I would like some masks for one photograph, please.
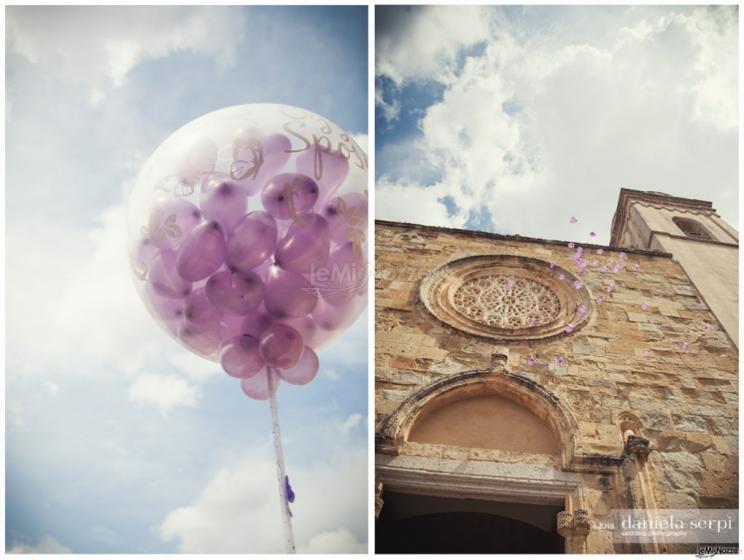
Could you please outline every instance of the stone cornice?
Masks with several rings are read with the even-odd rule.
[[[537,238],[515,235],[509,235],[439,226],[434,226],[376,219],[375,224],[377,225],[405,229],[413,229],[425,231],[445,233],[452,235],[461,235],[465,237],[480,238],[516,242],[534,243],[538,244],[567,246],[568,241]],[[622,252],[648,256],[668,258],[673,256],[669,253],[660,251],[630,248],[584,243],[576,243],[587,250],[596,249],[602,249],[606,251]]]
[[[627,225],[630,207],[634,204],[638,204],[649,207],[662,208],[673,207],[682,213],[703,214],[708,215],[713,214],[718,215],[711,202],[674,196],[652,191],[644,191],[622,188],[612,223],[610,244],[615,247],[620,246],[621,236]]]

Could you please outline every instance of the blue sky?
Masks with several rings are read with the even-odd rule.
[[[6,549],[18,551],[128,552],[280,552],[280,526],[273,468],[268,405],[247,399],[217,365],[189,354],[159,330],[138,299],[129,276],[126,252],[125,196],[146,158],[172,131],[199,115],[227,106],[257,101],[299,105],[325,116],[355,135],[365,149],[367,129],[367,7],[83,8],[10,7],[6,10],[7,136]],[[287,464],[298,497],[293,509],[298,548],[302,551],[347,552],[367,550],[367,316],[365,312],[345,335],[320,352],[321,374],[306,387],[281,387],[279,400]]]
[[[599,232],[594,242],[609,243],[611,221],[621,186],[710,200],[725,220],[736,226],[738,202],[738,7],[652,6],[377,6],[376,11],[376,218],[546,238],[590,241],[589,231]],[[568,225],[571,215],[579,217],[582,229]]]

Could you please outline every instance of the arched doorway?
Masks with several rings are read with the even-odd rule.
[[[562,469],[574,458],[576,424],[552,393],[529,379],[504,372],[468,372],[432,384],[411,396],[383,424],[380,431],[385,437],[378,448],[388,451],[377,456],[377,479],[385,488],[376,533],[377,551],[383,553],[554,553],[582,551],[582,543],[573,540],[570,544],[558,534],[558,513],[580,509],[583,503],[581,475]]]
[[[563,539],[557,534],[556,517],[562,506],[552,505],[520,504],[427,496],[389,492],[385,499],[386,506],[377,523],[375,552],[383,554],[390,553],[448,554],[452,553],[467,554],[535,553],[552,554],[563,552]]]

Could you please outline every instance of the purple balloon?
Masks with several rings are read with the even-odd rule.
[[[277,371],[283,380],[294,385],[305,385],[314,379],[319,369],[319,360],[316,353],[306,345],[299,359],[295,365],[289,368],[284,369]]]
[[[268,313],[273,317],[277,319],[299,318],[311,313],[316,306],[318,301],[317,291],[306,278],[299,274],[294,272],[283,270],[277,267],[271,267],[264,295],[264,304]]]
[[[277,175],[267,182],[262,191],[262,202],[265,209],[273,216],[278,219],[291,219],[296,220],[299,215],[311,211],[319,196],[318,185],[307,175],[286,173]]]
[[[269,178],[277,173],[290,157],[291,142],[285,135],[277,133],[275,134],[265,135],[255,128],[243,128],[236,132],[233,141],[233,161],[230,167],[230,177],[239,182],[248,196],[256,194]]]
[[[188,235],[201,221],[201,212],[195,205],[179,197],[162,197],[156,202],[150,213],[147,229],[150,238],[156,246],[165,249],[176,249]]]
[[[133,272],[140,280],[145,280],[148,276],[152,261],[159,252],[159,248],[151,241],[149,237],[144,237],[139,239],[134,249],[130,254],[130,265]]]
[[[206,295],[212,303],[220,310],[238,315],[245,315],[258,306],[263,298],[264,286],[258,275],[252,272],[231,272],[227,270],[222,270],[212,275],[205,284]]]
[[[225,260],[226,252],[226,244],[221,226],[216,221],[209,221],[198,225],[185,240],[178,251],[176,265],[179,275],[186,280],[195,281],[202,280],[218,270]]]
[[[215,307],[209,299],[204,288],[201,288],[191,293],[185,300],[184,315],[184,324],[192,333],[201,333],[210,330],[217,331],[222,317],[222,311]]]
[[[225,372],[234,377],[239,378],[248,378],[254,375],[265,366],[265,362],[261,357],[259,353],[259,340],[249,335],[245,334],[236,337],[231,340],[229,344],[224,347],[220,355],[220,362]]]
[[[206,219],[219,222],[224,232],[230,232],[236,227],[246,213],[247,201],[245,193],[239,184],[228,177],[214,174],[204,181],[200,201],[201,210]]]
[[[272,216],[262,211],[256,211],[248,214],[242,219],[228,239],[226,263],[231,269],[240,271],[247,272],[267,260],[275,250],[278,235],[276,222]]]
[[[260,339],[265,333],[276,321],[266,312],[264,307],[262,306],[256,310],[248,314],[243,320],[241,324],[241,331],[254,337]]]
[[[312,314],[303,318],[287,321],[287,323],[294,327],[302,336],[303,340],[307,346],[314,348],[320,347],[337,334],[335,331],[326,330],[320,327],[312,318]]]
[[[183,320],[185,304],[185,299],[180,299],[164,297],[157,292],[152,284],[148,283],[145,287],[145,301],[151,313],[157,318],[165,323],[169,324],[169,330],[175,332],[177,326]]]
[[[246,379],[241,379],[241,387],[244,393],[249,397],[256,400],[266,400],[270,398],[270,393],[267,375],[267,368],[264,368],[254,375]],[[271,372],[273,391],[270,392],[275,394],[281,380],[280,376],[273,369]]]
[[[232,339],[237,336],[244,334],[242,326],[245,317],[226,312],[221,319],[218,328],[219,336],[223,343],[226,344]]]
[[[276,265],[286,270],[297,272],[312,272],[312,270],[325,264],[329,257],[330,251],[330,238],[328,224],[319,214],[304,214],[299,216],[290,226],[285,236],[278,242],[274,259]]]
[[[167,250],[163,250],[157,255],[153,259],[150,267],[148,281],[154,292],[163,297],[170,298],[185,298],[191,291],[192,287],[192,283],[183,279],[177,272],[177,256],[173,251]]]
[[[368,219],[368,200],[365,194],[353,192],[332,199],[323,205],[322,215],[328,224],[331,238],[335,243],[342,244],[358,240],[365,241]]]
[[[347,158],[341,152],[331,152],[329,146],[316,145],[301,153],[297,160],[297,168],[298,172],[306,175],[315,180],[319,187],[323,198],[327,198],[335,192],[347,177],[349,170],[349,164]]]
[[[366,259],[360,246],[354,243],[349,242],[337,248],[331,255],[324,269],[316,271],[314,278],[314,285],[318,286],[319,291],[325,301],[338,306],[344,305],[351,301],[355,296],[365,294],[367,287],[367,266]]]
[[[269,367],[284,369],[293,367],[298,361],[302,353],[304,346],[302,337],[298,331],[287,324],[277,323],[267,329],[260,340],[259,347],[259,352],[261,357]]]
[[[274,267],[273,259],[267,259],[267,260],[253,268],[252,271],[258,275],[265,284],[268,279],[270,270]]]
[[[325,301],[321,298],[316,309],[312,312],[310,316],[315,323],[322,329],[328,331],[336,331],[343,330],[352,324],[358,315],[359,305],[355,300],[362,299],[357,297],[347,302],[343,305],[333,305]]]
[[[177,330],[177,335],[180,340],[191,349],[197,353],[209,359],[214,359],[221,348],[222,343],[217,330],[207,330],[200,332],[196,332],[184,323],[179,326]]]

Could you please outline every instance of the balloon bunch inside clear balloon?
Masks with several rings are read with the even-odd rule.
[[[129,206],[130,260],[140,295],[161,326],[188,349],[210,360],[219,361],[227,374],[238,379],[244,392],[251,398],[265,400],[281,381],[301,386],[313,380],[320,366],[316,350],[351,325],[366,305],[368,265],[367,223],[368,215],[366,155],[350,135],[326,119],[308,111],[288,106],[259,104],[237,106],[210,113],[185,125],[161,144],[146,163],[132,193]]]

